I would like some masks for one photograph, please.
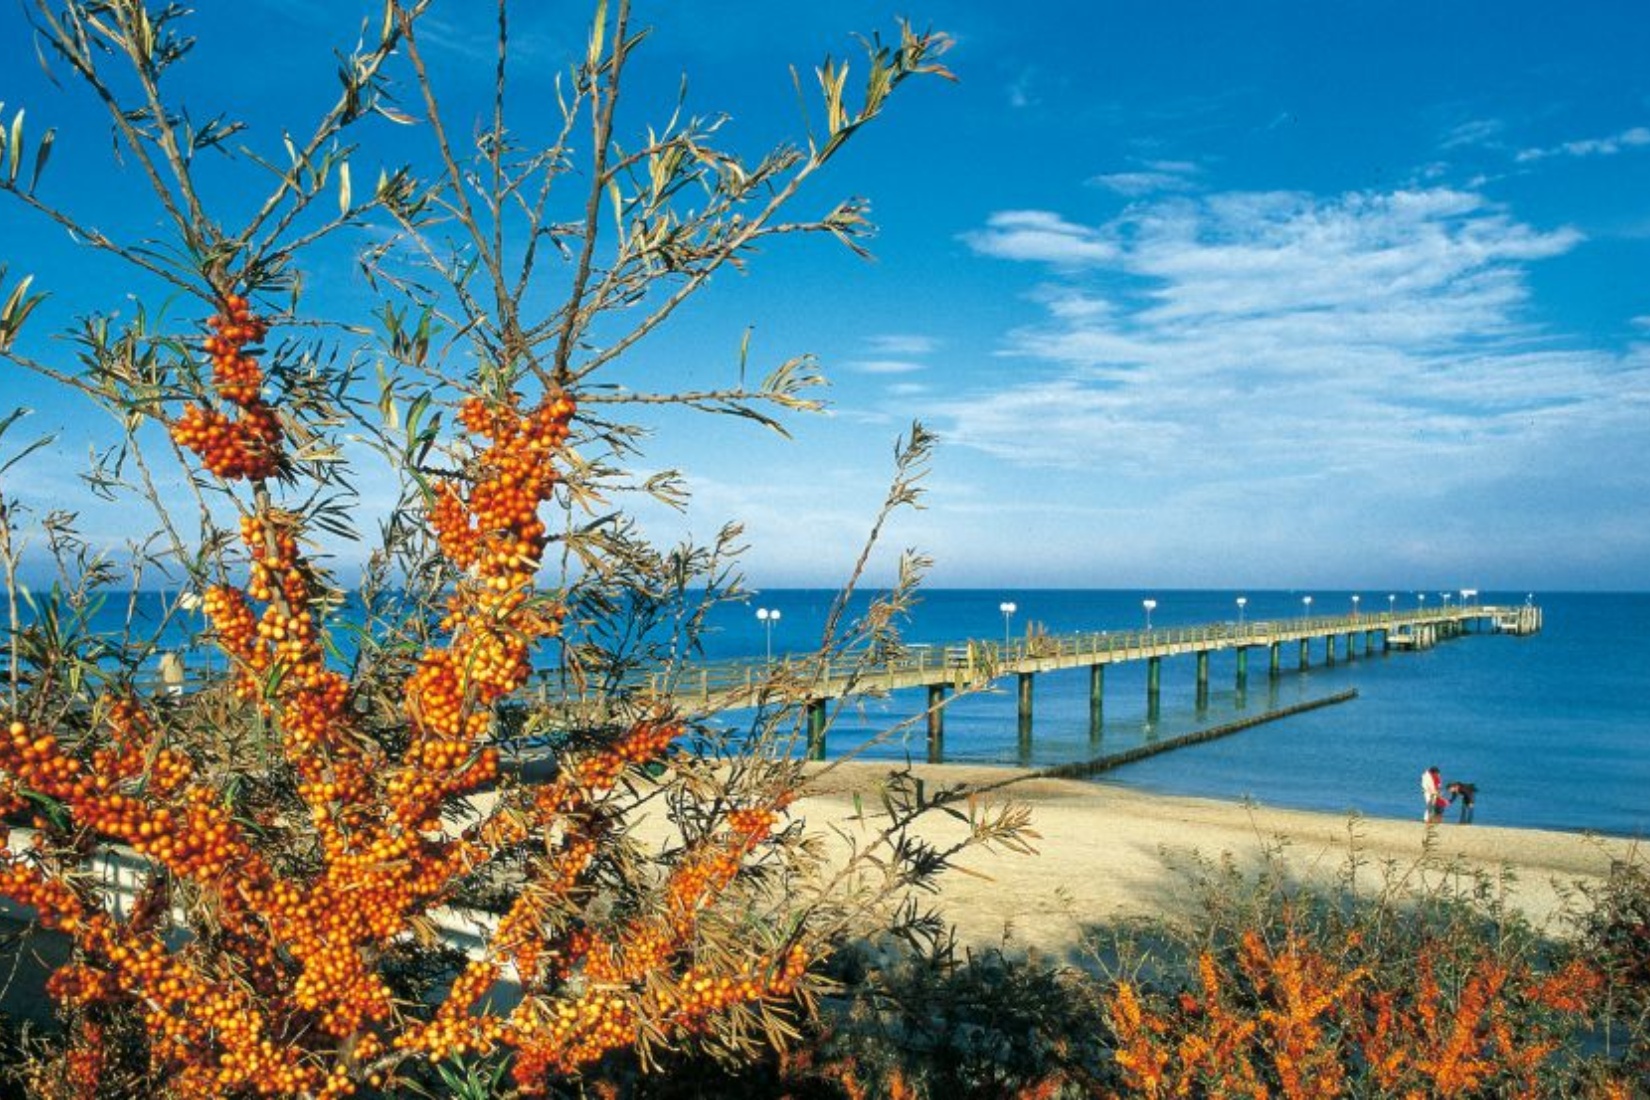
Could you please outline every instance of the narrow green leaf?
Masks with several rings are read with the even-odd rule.
[[[605,43],[606,0],[599,0],[594,16],[587,63],[593,75],[598,67]]]
[[[43,137],[37,150],[28,190],[31,194],[38,184],[42,173],[48,161],[55,138],[55,128],[50,128]]]
[[[11,128],[9,136],[7,175],[8,182],[14,184],[18,176],[21,154],[22,129],[25,111],[20,109],[14,119]]]

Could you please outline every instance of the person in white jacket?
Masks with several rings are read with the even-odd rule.
[[[1433,766],[1423,772],[1421,778],[1421,787],[1424,803],[1423,822],[1428,823],[1436,823],[1442,819],[1442,808],[1446,803],[1442,796],[1443,787],[1439,767]]]

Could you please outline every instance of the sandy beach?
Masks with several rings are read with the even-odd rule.
[[[1562,893],[1572,884],[1602,881],[1613,862],[1633,855],[1634,841],[1580,834],[1449,823],[1431,826],[1415,821],[1364,818],[1144,793],[1101,782],[1044,778],[1017,769],[917,764],[911,770],[931,787],[963,783],[991,788],[991,798],[1016,801],[1030,807],[1036,855],[974,849],[958,860],[970,873],[946,874],[936,906],[957,928],[959,943],[1062,955],[1078,945],[1084,924],[1151,913],[1184,914],[1189,900],[1185,877],[1173,868],[1193,853],[1212,859],[1228,855],[1244,867],[1257,866],[1268,850],[1277,850],[1294,876],[1332,880],[1343,874],[1354,849],[1362,862],[1356,879],[1361,889],[1379,890],[1387,877],[1432,884],[1447,876],[1464,882],[1471,870],[1495,876],[1508,904],[1555,934],[1563,934]],[[854,793],[867,808],[889,769],[886,764],[848,763],[815,774],[815,792],[794,807],[813,826],[868,827],[856,818]],[[955,841],[967,828],[953,818],[932,813],[921,831],[935,842]]]

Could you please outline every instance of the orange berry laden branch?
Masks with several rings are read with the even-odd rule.
[[[140,696],[120,674],[56,695],[20,689],[14,648],[11,711],[0,713],[0,858],[0,889],[72,948],[47,985],[66,1027],[57,1095],[94,1097],[162,1088],[179,1097],[332,1096],[417,1085],[450,1058],[505,1062],[523,1094],[539,1093],[628,1047],[646,1068],[650,1051],[707,1037],[735,1050],[782,1033],[824,981],[810,970],[861,902],[829,897],[850,875],[790,876],[811,859],[788,812],[801,773],[755,753],[701,760],[685,742],[703,728],[661,703],[627,699],[611,723],[557,751],[555,773],[532,785],[503,774],[490,735],[495,704],[525,685],[535,649],[567,637],[569,591],[535,589],[552,540],[540,513],[590,498],[598,490],[568,443],[574,427],[625,455],[624,430],[593,418],[594,373],[664,322],[682,301],[769,236],[823,230],[854,248],[867,227],[857,200],[803,224],[780,221],[780,210],[910,75],[950,75],[934,60],[950,40],[902,25],[897,47],[868,40],[863,102],[848,104],[845,63],[820,66],[826,133],[748,164],[711,148],[717,123],[675,122],[631,155],[609,147],[620,72],[636,43],[626,1],[599,6],[558,145],[517,159],[502,120],[504,65],[498,66],[497,116],[472,151],[488,170],[472,176],[449,141],[413,30],[428,4],[389,0],[381,33],[350,57],[342,96],[305,144],[285,143],[293,164],[239,234],[208,218],[191,159],[208,146],[267,172],[272,160],[221,145],[241,124],[191,126],[160,94],[160,74],[194,46],[173,26],[183,9],[36,0],[32,31],[94,91],[177,241],[174,250],[125,247],[34,195],[50,133],[20,181],[21,112],[7,128],[0,191],[165,288],[202,295],[213,315],[181,341],[132,326],[87,325],[80,376],[17,352],[16,333],[34,303],[24,282],[0,310],[0,355],[115,411],[136,452],[135,422],[162,420],[194,490],[220,491],[238,518],[239,547],[207,517],[198,549],[176,537],[166,564],[209,579],[201,605],[230,672],[204,708]],[[416,476],[417,549],[438,581],[414,608],[420,640],[354,677],[329,663],[334,592],[310,543],[330,513],[292,490],[327,483],[305,452],[308,430],[338,410],[317,412],[267,347],[273,296],[297,288],[295,253],[371,211],[426,260],[436,224],[455,233],[499,297],[485,306],[438,263],[448,298],[433,303],[385,273],[393,366],[425,372],[423,353],[401,356],[398,301],[462,332],[482,368],[439,377],[417,400],[456,399],[459,470]],[[429,186],[398,169],[363,203],[351,198],[343,130],[365,117],[414,122],[393,103],[380,68],[392,57],[407,59],[441,168]],[[571,299],[537,326],[520,318],[537,251],[508,273],[503,240],[570,239]],[[812,375],[791,361],[760,386],[636,397],[751,416],[777,428],[767,410],[811,407],[798,393]],[[572,124],[587,109],[596,125],[583,224],[513,202],[573,171]],[[469,957],[450,958],[433,942],[436,919],[495,870],[506,885],[489,898],[492,929]],[[642,770],[664,763],[669,841],[642,856],[628,834]],[[136,898],[120,905],[86,868],[112,848],[139,856]],[[890,810],[882,861],[856,848],[860,866],[912,866],[909,881],[932,876],[945,859],[917,860]],[[638,309],[643,319],[580,365],[569,362],[600,315]],[[301,226],[331,181],[341,181],[339,215]],[[223,745],[245,737],[270,756],[259,773]],[[102,63],[123,62],[138,105],[123,104]],[[597,250],[609,198],[631,219]],[[482,176],[498,189],[489,208],[468,197]],[[722,569],[720,541],[703,572]],[[393,379],[384,400],[408,396]]]
[[[524,409],[519,398],[464,401],[459,420],[484,446],[472,482],[441,481],[429,516],[444,552],[465,571],[446,605],[447,646],[425,651],[403,688],[408,745],[392,760],[356,730],[349,680],[325,664],[313,576],[300,551],[301,517],[273,506],[265,484],[285,463],[283,430],[264,399],[255,345],[268,331],[244,297],[226,294],[203,343],[225,411],[193,403],[171,422],[172,436],[222,480],[249,484],[255,504],[240,522],[251,565],[246,586],[216,585],[204,598],[217,644],[231,660],[238,694],[275,730],[322,848],[317,874],[283,874],[186,756],[158,743],[160,732],[135,699],[114,699],[106,709],[109,744],[83,763],[48,730],[13,720],[0,747],[8,812],[26,809],[25,791],[59,802],[83,831],[59,838],[44,818],[35,845],[0,850],[0,892],[37,910],[41,924],[73,937],[76,960],[53,974],[49,992],[69,1008],[122,1004],[140,1013],[154,1062],[182,1096],[219,1096],[237,1091],[344,1096],[400,1059],[513,1049],[515,1081],[528,1092],[637,1040],[641,1016],[688,1033],[731,1004],[789,996],[809,959],[798,942],[728,967],[686,964],[671,984],[656,978],[692,939],[697,908],[737,874],[743,857],[773,829],[779,806],[739,809],[672,868],[667,907],[605,936],[570,922],[545,922],[546,899],[574,891],[606,825],[598,803],[626,769],[661,759],[681,730],[667,715],[647,720],[454,836],[443,826],[442,808],[498,778],[498,749],[484,744],[493,704],[526,683],[534,644],[559,633],[562,609],[531,598],[547,539],[537,509],[552,495],[576,403],[559,391]],[[532,835],[557,836],[554,858],[500,919],[490,948],[464,968],[435,1012],[420,1020],[404,1012],[375,962],[491,854]],[[127,920],[118,919],[73,872],[93,837],[119,842],[158,864]],[[161,921],[173,883],[185,883],[211,906],[217,934],[170,947]],[[531,997],[507,1014],[476,1006],[507,970],[526,989],[561,989],[551,1008]],[[77,1035],[78,1071],[95,1086],[98,1034]]]

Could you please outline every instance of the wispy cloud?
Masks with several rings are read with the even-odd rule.
[[[1089,182],[1128,197],[1136,197],[1153,193],[1186,191],[1195,187],[1199,168],[1195,164],[1179,161],[1152,161],[1135,170],[1108,173],[1095,176]]]
[[[1445,150],[1476,146],[1498,145],[1506,129],[1505,123],[1499,119],[1472,119],[1460,123],[1450,128],[1444,135],[1439,146]]]
[[[979,253],[1004,259],[1042,262],[1060,265],[1089,265],[1113,260],[1117,254],[1116,246],[1096,231],[1077,225],[1046,211],[1023,210],[1001,212],[990,216],[985,229],[963,234],[962,239]]]
[[[1637,126],[1603,138],[1577,140],[1549,147],[1528,148],[1519,152],[1516,159],[1520,162],[1528,162],[1558,156],[1583,157],[1616,155],[1628,149],[1650,146],[1650,127]]]
[[[844,364],[847,369],[866,375],[892,375],[913,374],[927,369],[927,364],[919,360],[937,349],[939,342],[934,338],[926,335],[907,333],[873,335],[865,342],[870,354],[863,358],[849,360]]]
[[[1650,352],[1613,353],[1569,347],[1525,315],[1529,266],[1575,248],[1582,236],[1571,229],[1537,230],[1470,192],[1437,189],[1321,198],[1293,193],[1243,193],[1162,199],[1081,234],[1081,239],[1118,243],[1080,271],[1024,248],[1021,257],[1051,263],[1056,277],[1039,292],[1044,320],[1007,335],[1000,353],[1042,365],[986,400],[969,393],[942,408],[947,439],[1008,462],[1051,470],[1105,470],[1110,493],[1219,511],[1233,505],[1186,499],[1200,492],[1284,508],[1304,495],[1330,493],[1315,506],[1332,511],[1413,497],[1418,484],[1437,494],[1504,481],[1555,462],[1574,469],[1575,440],[1600,439],[1624,448],[1634,420],[1650,412]],[[1245,470],[1241,486],[1210,484],[1210,471]],[[983,253],[1004,256],[986,230],[970,239]]]

